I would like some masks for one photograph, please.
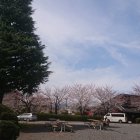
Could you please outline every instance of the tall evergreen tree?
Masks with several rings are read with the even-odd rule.
[[[0,0],[0,103],[2,103],[2,101],[4,94],[11,91],[15,89],[17,89],[23,92],[24,93],[28,93],[30,94],[36,90],[37,90],[39,84],[48,81],[48,77],[51,72],[48,70],[49,66],[48,57],[44,56],[43,50],[45,46],[41,44],[39,37],[33,32],[35,31],[34,22],[31,16],[33,12],[31,5],[32,1],[33,0]]]

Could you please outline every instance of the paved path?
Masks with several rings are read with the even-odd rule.
[[[63,133],[57,132],[51,132],[48,128],[44,127],[44,122],[35,122],[38,124],[35,126],[27,129],[22,132],[21,133],[17,140],[140,140],[140,124],[120,124],[114,123],[110,124],[110,127],[104,130],[97,130],[89,128],[82,123],[80,122],[75,123],[71,122],[71,123],[73,126],[75,131],[74,133],[68,132],[61,132]]]

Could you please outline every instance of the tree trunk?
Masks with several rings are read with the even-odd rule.
[[[26,109],[27,113],[30,113],[31,111],[31,105],[30,104],[26,104]]]
[[[54,104],[50,103],[49,108],[49,112],[52,113],[53,111],[53,105]]]
[[[31,108],[29,107],[27,107],[27,112],[30,113],[31,112]]]
[[[55,105],[55,114],[58,114],[58,106],[56,102]]]
[[[2,104],[3,98],[4,96],[4,92],[0,92],[0,104]]]

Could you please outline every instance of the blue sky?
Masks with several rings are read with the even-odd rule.
[[[49,81],[45,84],[48,86],[60,86],[69,85],[77,83],[84,84],[94,84],[100,86],[108,85],[119,91],[127,91],[131,89],[134,84],[139,84],[140,82],[140,13],[140,0],[39,0],[41,1],[35,0],[33,2],[33,7],[35,10],[33,17],[36,22],[35,26],[37,29],[36,33],[40,36],[41,41],[48,47],[44,50],[45,54],[48,55],[51,62],[50,68],[54,73],[50,76]]]

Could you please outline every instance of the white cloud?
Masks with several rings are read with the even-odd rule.
[[[99,86],[103,86],[107,85],[111,86],[115,89],[121,91],[126,91],[130,90],[132,86],[133,86],[136,81],[140,81],[139,79],[140,77],[134,78],[132,78],[128,77],[127,79],[122,76],[122,74],[118,73],[115,72],[118,70],[114,70],[116,69],[112,67],[97,69],[86,69],[74,70],[69,68],[62,65],[54,65],[55,72],[54,70],[54,72],[50,78],[49,82],[45,84],[47,85],[45,86],[56,86],[61,87],[67,85],[72,85],[76,83],[85,84],[94,84]]]
[[[76,70],[74,68],[77,64],[81,58],[89,56],[86,50],[89,46],[90,42],[92,47],[99,47],[106,49],[106,50],[114,60],[118,61],[121,64],[120,67],[123,65],[127,67],[130,63],[122,52],[117,49],[117,45],[120,49],[122,47],[132,49],[134,48],[139,49],[140,47],[140,42],[135,39],[131,38],[134,34],[126,34],[128,29],[126,24],[126,27],[121,25],[121,21],[115,23],[114,19],[117,12],[122,11],[126,11],[130,5],[127,1],[122,1],[120,0],[115,2],[117,4],[112,6],[116,9],[115,14],[112,12],[112,14],[106,13],[104,15],[103,11],[99,11],[95,4],[92,8],[96,10],[90,15],[88,9],[82,9],[81,15],[73,12],[69,13],[63,13],[63,15],[59,13],[59,8],[55,11],[51,10],[51,7],[44,6],[43,3],[39,5],[40,2],[35,1],[34,6],[36,10],[33,17],[36,22],[37,32],[40,36],[44,44],[47,44],[47,48],[46,51],[49,56],[52,63],[50,68],[54,73],[50,76],[48,84],[50,86],[56,85],[61,86],[69,84],[78,83],[93,83],[97,84],[102,85],[108,84],[113,86],[117,89],[126,89],[130,88],[134,81],[139,81],[139,78],[131,78],[129,77],[126,79],[123,78],[123,73],[118,72],[114,67],[105,67],[98,69],[97,68],[93,69],[89,68],[89,69],[85,68]],[[69,65],[69,61],[73,61],[73,65]],[[82,47],[79,45],[82,44]],[[121,5],[121,7],[118,6]],[[58,13],[56,12],[58,10]]]
[[[108,30],[112,24],[109,18],[102,15],[98,12],[94,11],[95,12],[91,14],[91,13],[85,11],[83,11],[87,9],[81,9],[81,15],[73,12],[70,12],[73,14],[67,13],[62,14],[60,11],[60,9],[56,9],[59,11],[57,13],[52,11],[47,10],[47,6],[45,7],[44,5],[40,5],[41,7],[38,6],[36,1],[36,3],[34,5],[35,9],[37,9],[33,17],[34,17],[35,21],[37,21],[36,25],[39,29],[37,30],[45,42],[47,40],[48,43],[51,42],[52,47],[56,47],[58,45],[62,45],[69,40],[75,40],[79,42],[85,42],[86,39],[86,42],[89,38],[93,40],[98,42],[101,41],[101,42],[111,34],[108,32]],[[97,9],[97,8],[93,5],[94,8]]]
[[[121,43],[120,46],[127,48],[134,49],[138,49],[136,51],[140,49],[140,42],[136,40],[137,41],[134,41],[126,43]]]
[[[118,51],[117,48],[113,47],[108,47],[110,48],[107,48],[108,53],[109,52],[113,59],[114,59],[121,63],[122,65],[127,66],[128,66],[128,63],[126,57],[125,59],[125,55]]]

